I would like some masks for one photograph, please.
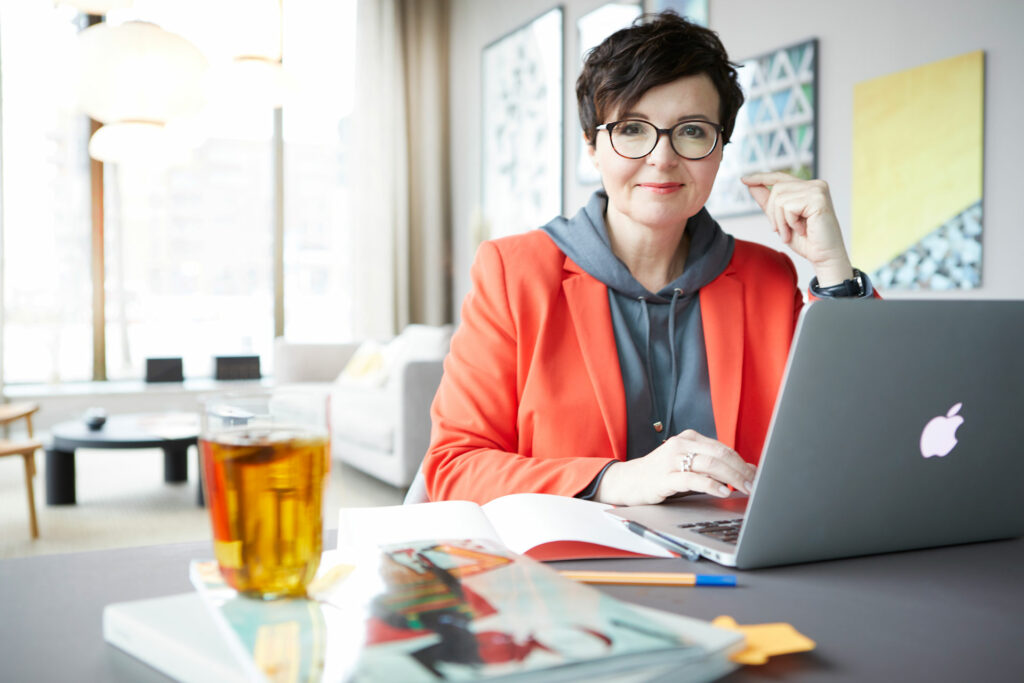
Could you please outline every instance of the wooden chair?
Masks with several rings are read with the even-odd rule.
[[[25,419],[28,439],[15,441],[5,438],[0,438],[0,457],[21,455],[24,459],[27,495],[30,519],[30,529],[32,538],[37,539],[39,535],[35,504],[33,480],[35,473],[35,452],[44,445],[39,441],[33,438],[32,415],[40,409],[36,403],[25,403],[0,404],[0,423],[4,428],[6,436],[8,426],[13,422],[20,419]]]

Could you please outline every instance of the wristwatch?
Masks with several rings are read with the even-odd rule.
[[[810,283],[810,289],[813,295],[837,298],[844,297],[860,297],[864,295],[866,291],[865,276],[859,269],[853,268],[853,278],[845,280],[838,284],[827,287],[819,287],[817,276],[813,277]]]

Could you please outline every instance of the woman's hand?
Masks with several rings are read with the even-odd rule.
[[[820,180],[803,180],[782,172],[752,174],[741,179],[766,215],[783,242],[813,265],[819,286],[828,287],[853,277],[853,271],[832,203],[827,182]]]
[[[746,462],[733,450],[718,441],[702,435],[693,430],[686,430],[669,439],[655,450],[643,457],[613,464],[605,471],[594,497],[596,501],[617,505],[658,504],[674,494],[690,491],[701,492],[723,498],[730,494],[730,486],[749,494],[756,471],[754,466]],[[688,461],[689,471],[683,469]]]

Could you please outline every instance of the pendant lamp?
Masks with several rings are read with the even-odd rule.
[[[90,155],[101,161],[116,162],[143,157],[158,161],[176,146],[169,136],[167,123],[193,116],[203,107],[205,100],[202,84],[208,61],[192,43],[151,23],[131,21],[118,25],[99,23],[78,33],[79,59],[79,105],[84,112],[103,124],[90,141]]]

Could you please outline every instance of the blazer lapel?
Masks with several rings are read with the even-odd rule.
[[[735,448],[738,413],[742,379],[744,342],[744,312],[743,285],[727,271],[700,290],[701,311],[707,355],[713,412],[718,440]]]
[[[563,282],[563,287],[585,365],[592,384],[604,423],[608,429],[614,457],[620,460],[626,460],[625,448],[627,439],[625,393],[620,370],[606,287],[601,283],[583,272],[577,265],[567,258],[565,267],[570,273]]]

